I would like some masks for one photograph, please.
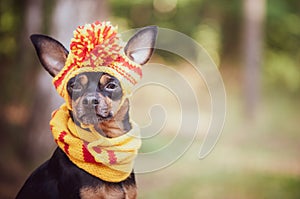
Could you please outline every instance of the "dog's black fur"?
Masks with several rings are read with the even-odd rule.
[[[136,183],[133,171],[128,178],[121,182],[115,183],[104,181],[90,174],[74,165],[58,146],[51,158],[34,171],[25,183],[17,195],[15,199],[33,199],[37,198],[41,199],[94,198],[136,198]],[[128,132],[131,128],[129,121],[129,101],[126,99],[123,104],[118,105],[123,97],[120,82],[114,77],[104,73],[83,73],[70,80],[67,85],[68,93],[73,103],[73,111],[70,111],[70,115],[76,124],[80,125],[80,123],[95,125],[95,129],[104,136],[109,137],[116,137]],[[69,52],[57,41],[47,36],[41,35],[32,35],[31,39],[36,49],[39,59],[46,70],[54,77],[63,67]],[[157,28],[153,26],[149,26],[136,33],[128,42],[124,49],[126,56],[140,64],[146,63],[152,55],[157,33]],[[115,129],[110,133],[110,125],[118,122],[119,129]],[[115,111],[115,107],[120,108]],[[136,56],[139,59],[135,60]]]
[[[106,186],[115,191],[121,193],[118,195],[125,195],[124,188],[130,189],[131,188],[135,188],[135,177],[133,172],[126,180],[118,183],[105,182],[100,179],[93,176],[81,169],[74,165],[60,148],[57,148],[51,158],[43,164],[35,171],[31,175],[25,183],[16,198],[37,199],[65,199],[69,198],[76,199],[80,199],[82,194],[80,191],[82,188],[86,188],[91,187],[93,191],[100,187]],[[111,197],[107,195],[108,198]]]

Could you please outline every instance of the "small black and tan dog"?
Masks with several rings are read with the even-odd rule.
[[[32,199],[37,198],[42,199],[93,198],[137,198],[136,186],[134,173],[132,171],[127,179],[120,182],[109,182],[92,175],[75,165],[61,148],[57,147],[52,157],[33,172],[27,180],[17,195],[16,199]],[[67,92],[72,101],[73,110],[69,112],[70,116],[76,125],[80,126],[81,124],[90,125],[94,125],[96,131],[103,136],[109,138],[114,138],[127,133],[132,128],[129,116],[129,99],[121,100],[123,96],[121,82],[116,77],[104,72],[83,72],[70,79],[67,84]],[[61,71],[65,64],[69,53],[63,45],[54,39],[44,35],[32,35],[31,40],[36,50],[41,63],[48,72],[54,77]],[[156,26],[149,26],[138,31],[127,43],[124,49],[125,55],[133,61],[141,65],[145,64],[150,58],[153,52],[157,31]]]

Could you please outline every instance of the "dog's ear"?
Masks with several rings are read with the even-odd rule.
[[[66,49],[61,43],[54,39],[48,36],[44,35],[35,34],[30,36],[30,38],[35,48],[40,61],[44,68],[49,72],[52,77],[56,76],[61,70],[64,66],[68,55],[68,51]]]
[[[126,56],[130,58],[133,61],[137,63],[142,65],[146,63],[151,57],[154,50],[154,47],[157,35],[157,27],[155,26],[148,26],[138,31],[128,42],[124,49]]]

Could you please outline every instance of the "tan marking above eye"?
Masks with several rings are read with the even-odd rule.
[[[88,82],[88,77],[85,75],[80,75],[78,78],[80,83],[82,84],[80,85],[86,85]]]
[[[109,82],[112,77],[111,77],[108,75],[105,74],[101,76],[100,80],[100,84],[103,85],[107,84]]]

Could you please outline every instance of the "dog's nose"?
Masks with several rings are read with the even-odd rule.
[[[82,103],[83,105],[88,106],[95,106],[99,104],[99,101],[95,95],[88,95],[84,97]]]

